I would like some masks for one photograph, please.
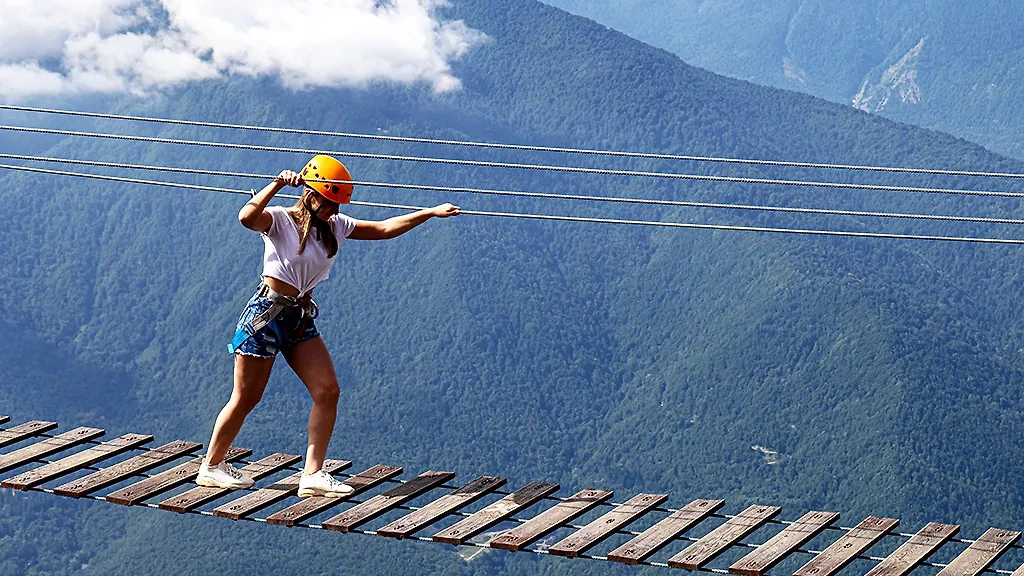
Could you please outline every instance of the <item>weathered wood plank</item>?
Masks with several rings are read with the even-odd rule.
[[[462,487],[383,527],[377,530],[377,535],[395,538],[400,540],[435,522],[448,514],[473,502],[504,485],[508,479],[488,476],[481,476]]]
[[[929,523],[895,551],[870,570],[866,576],[902,576],[910,572],[940,547],[959,532],[959,525],[947,525],[936,523]]]
[[[439,532],[432,537],[433,541],[460,545],[476,535],[527,508],[543,498],[559,490],[559,485],[550,483],[534,482],[523,487],[451,526]]]
[[[755,505],[749,507],[738,515],[730,519],[707,534],[668,561],[669,567],[696,570],[716,557],[726,549],[739,541],[767,522],[781,511],[780,507]]]
[[[608,554],[608,560],[633,565],[637,565],[694,526],[705,519],[719,509],[725,504],[724,500],[694,500],[623,545]]]
[[[9,429],[0,431],[0,448],[7,446],[59,427],[56,422],[38,421],[31,421],[13,427]]]
[[[78,445],[101,436],[105,433],[102,429],[80,427],[73,430],[19,449],[7,454],[0,455],[0,473],[12,469],[33,461]]]
[[[3,424],[7,423],[10,419],[10,417],[5,415],[0,415],[0,424]]]
[[[728,572],[742,576],[762,576],[771,568],[791,553],[825,529],[839,518],[841,514],[834,512],[812,511],[806,514],[771,538],[766,542],[730,566]]]
[[[115,484],[132,476],[151,469],[185,455],[191,454],[203,447],[201,443],[182,441],[175,441],[124,461],[115,465],[58,487],[53,492],[58,495],[75,498],[79,498],[102,488]]]
[[[899,525],[899,519],[884,518],[872,516],[867,518],[795,572],[793,576],[833,576]]]
[[[222,496],[232,491],[231,489],[215,487],[199,486],[159,503],[158,508],[179,513],[184,513]],[[277,453],[242,467],[241,472],[249,476],[254,480],[260,479],[301,460],[301,456]]]
[[[1024,564],[1023,564],[1015,570],[1012,575],[1013,576],[1024,576]]]
[[[302,473],[299,472],[272,485],[251,493],[227,503],[213,510],[212,513],[217,516],[238,520],[244,517],[296,493]],[[331,474],[341,471],[351,466],[351,461],[325,460],[323,464],[323,469],[326,473]],[[315,499],[307,499],[303,502],[309,502]]]
[[[353,493],[343,497],[311,497],[276,513],[268,518],[267,522],[271,524],[290,526],[332,507],[402,473],[402,468],[390,466],[377,465],[348,479],[344,483],[354,488]]]
[[[575,558],[613,534],[620,528],[631,523],[668,499],[668,494],[639,494],[588,524],[549,548],[548,552],[553,555]]]
[[[938,576],[978,576],[991,565],[1021,537],[1021,532],[990,528],[985,533],[938,573]]]
[[[4,481],[0,482],[0,486],[11,489],[26,490],[54,479],[84,467],[92,465],[105,459],[122,453],[152,441],[153,437],[148,435],[128,434],[51,463],[47,464]]]
[[[131,506],[178,486],[194,480],[198,473],[203,457],[199,457],[151,477],[111,493],[104,498],[110,502],[127,506]],[[231,462],[251,455],[251,449],[231,447],[224,459]]]
[[[455,477],[455,472],[429,471],[408,482],[372,498],[330,519],[321,525],[325,528],[342,532],[347,532],[376,517]]]
[[[533,542],[612,497],[614,492],[595,489],[584,489],[565,500],[548,509],[521,525],[511,529],[489,541],[489,547],[515,551],[519,551]]]

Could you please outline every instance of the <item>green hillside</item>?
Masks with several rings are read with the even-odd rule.
[[[1015,248],[539,222],[466,217],[429,223],[394,242],[344,243],[330,281],[318,290],[322,330],[342,381],[340,418],[331,454],[364,467],[379,463],[404,466],[408,476],[429,469],[508,476],[510,488],[536,480],[560,482],[564,493],[591,485],[616,491],[616,500],[640,492],[669,491],[673,508],[697,497],[725,498],[730,514],[755,501],[784,505],[787,520],[811,508],[842,511],[845,525],[870,513],[899,517],[908,531],[929,520],[958,522],[970,538],[989,526],[1020,527],[1023,338],[1018,273],[1024,254]],[[9,174],[0,189],[7,211],[0,298],[8,346],[0,348],[0,413],[106,427],[111,435],[132,431],[206,442],[217,411],[228,396],[232,361],[223,351],[238,312],[257,281],[262,245],[235,220],[240,197]],[[456,65],[465,89],[447,96],[392,86],[292,93],[269,81],[228,80],[192,86],[154,100],[117,102],[112,110],[177,117],[420,136],[799,160],[1021,171],[1024,166],[947,135],[899,124],[818,99],[715,76],[664,52],[531,0],[459,0],[449,11],[492,38]],[[508,574],[636,573],[623,567],[491,552],[467,564],[451,548],[190,517],[0,491],[0,575],[85,573]],[[513,189],[1023,217],[1017,201],[716,185],[352,160],[356,178]],[[358,198],[415,203],[454,201],[466,208],[686,221],[1022,237],[1016,228],[779,216],[361,190]],[[267,173],[302,164],[304,157],[69,140],[54,145],[51,154]],[[237,443],[262,453],[303,453],[308,396],[282,363]],[[247,141],[298,146],[648,169],[680,169],[674,164],[255,135]],[[956,178],[884,178],[830,174],[835,178],[1024,191],[1024,186]],[[687,166],[687,170],[769,177],[822,178],[812,171]],[[214,140],[238,139],[236,134],[184,128],[133,127],[141,133]],[[390,214],[353,206],[354,217],[375,218]],[[261,183],[183,179],[245,188]],[[42,146],[26,135],[15,146]],[[125,129],[97,121],[97,130]]]
[[[1021,89],[1024,5],[1013,2],[983,2],[967,5],[951,0],[875,0],[841,3],[824,0],[790,0],[768,3],[751,0],[549,0],[549,4],[589,18],[679,55],[686,62],[721,74],[762,84],[800,91],[882,115],[889,118],[945,131],[982,144],[997,152],[1024,158],[1021,117],[1016,111],[1024,95]]]

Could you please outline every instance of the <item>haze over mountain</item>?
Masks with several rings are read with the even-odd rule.
[[[908,532],[928,521],[960,523],[967,538],[990,526],[1019,527],[1023,476],[1024,303],[1018,298],[1024,253],[1016,247],[664,229],[465,217],[429,223],[393,242],[344,242],[330,281],[317,290],[323,332],[343,383],[339,423],[331,454],[365,468],[379,463],[403,466],[407,477],[428,469],[457,471],[464,482],[479,474],[506,475],[512,488],[537,480],[560,482],[564,494],[589,486],[615,490],[617,500],[641,492],[670,492],[673,508],[698,497],[727,499],[730,514],[753,502],[782,505],[787,520],[810,509],[841,511],[845,525],[871,514],[899,517]],[[145,100],[126,98],[107,104],[111,110],[194,119],[459,139],[813,161],[1020,171],[1024,165],[951,136],[901,124],[809,96],[732,80],[688,65],[669,53],[532,0],[457,0],[445,13],[490,38],[451,66],[463,89],[439,94],[429,87],[393,85],[291,92],[270,79],[233,78],[200,83]],[[235,221],[242,197],[43,177],[4,173],[0,196],[7,208],[0,274],[0,313],[8,344],[0,348],[0,413],[106,428],[111,436],[134,432],[206,442],[216,412],[228,396],[232,361],[223,351],[238,312],[255,285],[262,245]],[[451,549],[426,544],[273,527],[0,491],[0,575],[177,573],[490,574],[636,573],[625,567],[490,551],[468,564]],[[355,178],[506,189],[1023,218],[1019,200],[598,177],[351,159]],[[333,149],[768,177],[810,178],[1024,191],[1019,183],[951,177],[907,177],[622,160],[361,142],[77,120],[66,127]],[[425,204],[453,200],[467,209],[990,237],[1024,237],[1017,227],[765,214],[363,189],[358,199]],[[306,157],[77,139],[52,144],[48,155],[265,173],[302,165]],[[282,364],[237,443],[263,454],[304,452],[307,393]],[[182,181],[249,189],[262,182],[194,177]],[[6,150],[51,146],[27,136],[3,141]],[[393,213],[352,206],[356,218],[384,218]],[[7,113],[4,123],[38,124],[34,116]],[[601,554],[624,540],[617,536],[594,551]]]
[[[972,140],[1000,153],[1024,159],[1024,120],[1017,111],[1024,96],[1024,3],[1008,1],[965,3],[954,0],[868,0],[861,2],[835,2],[828,0],[788,0],[769,2],[750,0],[549,0],[549,4],[592,19],[648,43],[673,52],[692,65],[760,84],[801,91],[900,121],[945,131]]]

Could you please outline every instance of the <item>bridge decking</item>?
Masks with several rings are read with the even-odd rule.
[[[455,472],[427,471],[407,481],[397,480],[403,468],[378,464],[345,480],[356,492],[343,498],[296,498],[299,456],[276,454],[245,464],[244,470],[259,481],[287,470],[295,474],[241,491],[190,486],[185,491],[155,503],[148,500],[194,480],[201,460],[194,455],[203,445],[179,439],[154,449],[142,448],[154,437],[129,433],[107,442],[95,441],[106,432],[85,426],[55,436],[47,433],[57,427],[55,422],[31,421],[0,430],[0,448],[36,441],[0,453],[0,472],[16,472],[0,482],[0,487],[174,511],[289,526],[302,526],[396,538],[509,550],[629,564],[709,571],[740,576],[764,576],[769,569],[798,552],[812,556],[793,576],[832,576],[857,559],[874,562],[866,576],[904,576],[922,565],[940,569],[938,576],[978,576],[985,573],[1024,576],[1024,564],[1012,571],[992,569],[993,564],[1019,541],[1022,532],[992,527],[976,540],[956,540],[960,526],[930,522],[884,558],[865,555],[870,548],[893,534],[900,520],[870,516],[851,529],[837,526],[838,512],[812,511],[792,522],[775,521],[781,507],[756,504],[731,517],[719,515],[723,500],[695,500],[678,510],[661,508],[668,494],[638,494],[622,504],[610,503],[611,491],[589,488],[562,499],[554,496],[560,485],[536,481],[509,492],[500,490],[507,479],[483,475],[463,486],[448,486]],[[936,551],[953,542],[969,545],[947,564],[927,562]],[[605,556],[586,554],[611,537],[624,534],[633,538],[616,546]],[[373,531],[359,528],[396,509],[409,512]],[[727,551],[741,549],[748,552],[725,569],[709,566]],[[758,546],[743,540],[770,525],[785,525]],[[837,534],[821,552],[800,547],[825,532]],[[301,523],[343,503],[353,505],[319,524]],[[602,506],[612,508],[583,526],[571,524],[572,520]],[[551,544],[532,545],[551,533],[572,528],[573,532]],[[332,459],[324,464],[330,473],[341,474],[352,462]],[[439,488],[446,492],[418,508],[407,504]],[[678,548],[667,562],[653,562],[649,558],[674,544]],[[251,450],[232,447],[227,458],[236,462],[251,455]],[[515,517],[546,501],[556,502],[528,518]],[[254,517],[258,511],[283,502],[287,505],[265,518]],[[398,484],[362,501],[355,499],[386,483]],[[82,470],[92,472],[52,488],[45,487]],[[626,528],[644,517],[649,527],[641,533]],[[492,500],[473,512],[462,511],[475,501]],[[87,447],[52,461],[45,458],[82,446]],[[487,529],[514,522],[512,528],[485,535]],[[454,516],[458,520],[438,530],[428,528]],[[117,456],[134,450],[142,453],[120,461]],[[683,535],[707,527],[700,539]],[[102,497],[95,493],[121,485]],[[170,467],[150,475],[147,471],[162,467]],[[0,415],[0,426],[11,418]]]

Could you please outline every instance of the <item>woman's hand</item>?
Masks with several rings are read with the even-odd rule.
[[[448,203],[393,217],[383,221],[367,221],[357,220],[355,227],[347,238],[358,240],[381,240],[394,238],[403,234],[433,217],[445,218],[461,214],[461,208]]]
[[[274,180],[275,183],[295,187],[302,186],[304,182],[300,174],[290,170],[283,170]]]
[[[461,208],[453,205],[449,203],[445,203],[434,207],[430,209],[430,214],[435,217],[444,218],[461,214]]]

